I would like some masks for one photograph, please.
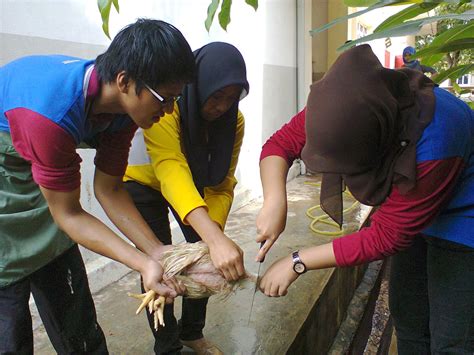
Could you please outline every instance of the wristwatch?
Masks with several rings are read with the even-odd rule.
[[[306,266],[302,261],[300,258],[298,249],[297,251],[292,252],[293,268],[293,270],[299,275],[304,274],[307,270]]]

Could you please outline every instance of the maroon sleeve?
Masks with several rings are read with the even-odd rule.
[[[305,108],[291,119],[288,123],[285,124],[269,138],[263,146],[261,151],[260,160],[273,155],[280,156],[286,160],[290,166],[294,160],[300,157],[301,153],[306,141],[305,130],[305,116],[306,108]]]
[[[389,196],[372,217],[370,227],[365,228],[358,232],[334,240],[333,248],[338,266],[352,266],[379,259],[393,254],[405,248],[409,247],[414,237],[430,224],[449,200],[458,178],[464,166],[463,159],[457,157],[444,160],[428,161],[418,164],[417,169],[418,178],[416,187],[402,196],[395,187]]]
[[[134,124],[120,130],[111,132],[105,132],[101,134],[100,141],[95,158],[95,164],[98,169],[107,174],[114,176],[123,176],[127,166],[128,156],[131,144],[134,134],[138,127]]]
[[[71,191],[77,189],[80,185],[80,167],[81,159],[76,152],[76,143],[71,135],[58,125],[45,117],[33,111],[23,108],[18,108],[8,111],[6,115],[9,121],[10,131],[13,144],[18,153],[26,160],[32,163],[32,173],[34,181],[39,185],[48,189],[59,191]]]

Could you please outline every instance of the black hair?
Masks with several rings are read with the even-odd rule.
[[[194,56],[188,43],[180,31],[172,25],[164,21],[140,18],[134,23],[125,27],[115,36],[107,50],[102,54],[98,56],[95,63],[99,78],[106,83],[113,82],[121,71],[125,71],[127,78],[135,81],[137,95],[142,90],[145,83],[154,88],[163,84],[186,83],[193,81],[195,73],[195,61]]]

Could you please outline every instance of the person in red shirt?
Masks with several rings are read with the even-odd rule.
[[[257,262],[263,258],[285,228],[287,207],[285,186],[288,169],[294,159],[301,157],[310,171],[322,173],[321,204],[324,211],[341,226],[343,221],[341,192],[345,185],[359,202],[379,207],[371,218],[370,226],[326,244],[297,251],[275,262],[262,277],[260,288],[267,296],[276,297],[285,295],[291,283],[308,270],[356,265],[393,255],[390,286],[390,307],[397,333],[399,354],[472,353],[474,306],[474,120],[473,111],[464,103],[446,91],[438,88],[421,73],[410,69],[392,70],[383,68],[368,45],[355,47],[341,55],[322,80],[312,85],[307,107],[275,133],[263,146],[260,167],[264,198],[263,206],[257,217],[257,243],[265,242],[257,257]]]
[[[164,280],[160,257],[167,247],[158,240],[135,206],[122,183],[131,141],[138,127],[149,128],[166,113],[171,111],[185,84],[193,79],[195,70],[194,58],[189,45],[179,30],[166,22],[149,19],[141,19],[119,31],[106,51],[92,61],[61,55],[40,55],[21,58],[0,67],[0,354],[33,354],[33,336],[29,300],[32,294],[46,330],[57,353],[64,354],[81,353],[100,354],[107,353],[105,337],[97,321],[95,309],[78,244],[121,263],[141,273],[145,287],[171,299],[185,290],[174,280]],[[96,149],[93,192],[109,219],[135,246],[127,242],[103,222],[83,209],[80,202],[81,181],[80,160],[76,147]]]

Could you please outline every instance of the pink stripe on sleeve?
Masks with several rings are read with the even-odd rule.
[[[289,122],[285,124],[269,138],[263,146],[261,152],[260,161],[268,156],[280,156],[286,160],[290,166],[294,160],[300,157],[301,153],[306,141],[305,128],[305,113],[306,109],[304,109],[293,117]]]
[[[333,245],[337,266],[352,266],[379,259],[393,254],[410,246],[414,237],[422,232],[436,217],[452,195],[453,190],[464,166],[462,158],[456,157],[451,159],[428,161],[418,164],[417,169],[417,182],[416,187],[404,195],[400,194],[395,186],[391,193],[372,217],[370,227],[365,228],[358,232],[334,240]]]
[[[128,127],[114,132],[105,132],[100,135],[100,143],[96,153],[95,162],[96,167],[105,173],[114,176],[123,176],[127,167],[129,151],[134,134],[138,127],[134,123]]]
[[[33,111],[23,108],[17,108],[7,112],[6,115],[9,121],[10,131],[14,147],[21,156],[32,164],[32,173],[34,181],[39,185],[48,189],[59,191],[71,191],[77,189],[80,185],[80,167],[81,159],[76,152],[76,145],[72,136],[58,125],[45,117]]]

